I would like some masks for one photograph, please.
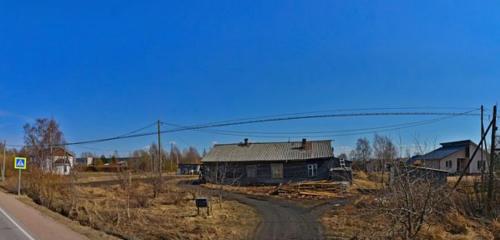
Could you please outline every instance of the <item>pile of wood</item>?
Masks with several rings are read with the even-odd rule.
[[[348,184],[341,182],[336,182],[319,181],[315,182],[305,182],[289,184],[281,184],[267,193],[270,195],[284,195],[292,197],[305,198],[332,198],[339,197],[339,193],[343,193],[346,192]]]

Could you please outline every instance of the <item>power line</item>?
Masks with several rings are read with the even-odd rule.
[[[122,137],[137,133],[141,131],[151,127],[156,126],[157,123],[155,122],[152,123],[146,126],[132,131],[118,136],[118,137]]]
[[[344,130],[316,132],[313,133],[322,133],[323,135],[300,135],[308,132],[287,132],[291,135],[258,135],[254,133],[269,133],[267,132],[236,131],[219,130],[203,129],[198,129],[192,130],[202,132],[222,135],[237,136],[251,137],[268,138],[282,138],[305,137],[330,137],[349,136],[360,135],[370,133],[384,132],[397,130],[401,129],[414,127],[431,124],[450,118],[457,116],[450,116],[426,120],[422,121],[403,123],[379,127],[367,128],[363,128]],[[166,124],[173,126],[182,127],[182,126],[175,124]],[[328,135],[324,135],[326,133],[333,133]]]
[[[358,113],[348,113],[328,114],[306,115],[300,116],[280,117],[259,119],[220,123],[190,126],[161,131],[160,133],[168,133],[210,128],[240,125],[246,125],[251,124],[273,122],[299,120],[329,118],[356,117],[383,116],[473,116],[477,115],[471,113],[478,110],[476,109],[473,110],[459,113],[455,112],[380,112]],[[134,138],[153,135],[157,134],[157,132],[150,132],[146,133],[132,134],[130,135],[113,137],[82,141],[72,142],[56,145],[54,146],[76,145],[111,141],[116,140],[130,138]]]
[[[299,112],[282,114],[268,115],[257,117],[244,118],[240,118],[229,120],[210,122],[202,124],[192,125],[190,127],[208,125],[229,123],[233,122],[248,121],[271,118],[286,117],[290,117],[304,115],[316,115],[320,113],[336,113],[349,111],[352,112],[371,111],[394,110],[427,110],[431,109],[438,110],[453,110],[476,111],[480,109],[478,108],[451,107],[379,107],[377,108],[347,108],[341,109],[323,110],[317,111]],[[479,116],[479,114],[471,114],[471,116]]]

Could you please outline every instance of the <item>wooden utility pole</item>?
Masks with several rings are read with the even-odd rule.
[[[487,199],[487,211],[491,214],[494,207],[493,204],[494,199],[495,195],[494,189],[495,187],[495,160],[496,154],[495,156],[496,144],[496,132],[497,128],[496,124],[497,114],[497,107],[496,105],[493,107],[492,126],[491,138],[490,157],[488,174]]]
[[[161,135],[160,120],[158,120],[157,123],[157,130],[158,148],[158,164],[159,178],[160,184],[162,181],[162,161],[161,148],[162,150],[161,143]]]
[[[482,188],[484,189],[485,178],[485,174],[486,162],[484,159],[484,146],[486,146],[486,143],[480,145],[481,156],[480,160],[482,165],[480,170],[481,172],[481,178]],[[485,106],[481,105],[480,110],[480,121],[481,131],[480,135],[482,139],[484,135],[484,107]]]
[[[1,172],[2,178],[2,182],[6,181],[5,180],[5,172],[6,164],[5,166],[6,162],[6,142],[4,139],[3,146],[3,160]]]

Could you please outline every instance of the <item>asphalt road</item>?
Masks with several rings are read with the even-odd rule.
[[[31,235],[30,237],[29,233],[24,233],[22,228],[17,222],[2,209],[0,207],[0,240],[32,240]]]
[[[0,191],[0,240],[9,240],[14,239],[31,240],[35,239],[40,240],[82,240],[89,239],[84,236],[73,231],[68,227],[46,216],[37,210],[19,201],[15,195],[10,194]]]
[[[346,200],[336,200],[327,202],[311,207],[304,206],[295,202],[268,197],[253,196],[229,192],[223,192],[223,198],[234,200],[255,208],[261,217],[261,222],[255,232],[254,239],[273,240],[309,240],[324,239],[323,230],[319,220],[320,215],[327,209],[334,205],[341,204],[345,204]],[[184,187],[194,189],[198,191],[202,194],[211,195],[218,195],[218,191],[204,188],[199,186],[195,186],[187,184],[183,184]]]

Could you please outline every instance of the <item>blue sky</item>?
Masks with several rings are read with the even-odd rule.
[[[53,117],[59,121],[68,142],[119,135],[158,120],[186,125],[213,121],[287,113],[356,108],[397,107],[434,107],[471,108],[484,104],[490,107],[500,99],[500,3],[492,1],[350,1],[317,1],[137,1],[131,4],[120,1],[4,1],[0,2],[0,137],[15,145],[23,142],[22,124],[38,117]],[[361,128],[428,119],[421,117],[371,117],[295,121],[226,128],[231,130],[268,131],[313,131]],[[479,119],[472,117],[462,117],[430,125],[383,133],[409,146],[417,137],[422,141],[437,142],[465,138],[478,139]],[[180,146],[194,145],[200,148],[209,148],[212,143],[241,141],[243,137],[194,132],[163,135],[165,144],[173,140]],[[106,154],[116,149],[122,156],[134,149],[141,148],[154,141],[154,136],[71,148],[76,152],[89,151]],[[358,136],[332,136],[337,152],[348,151]],[[271,139],[250,138],[255,142]]]

